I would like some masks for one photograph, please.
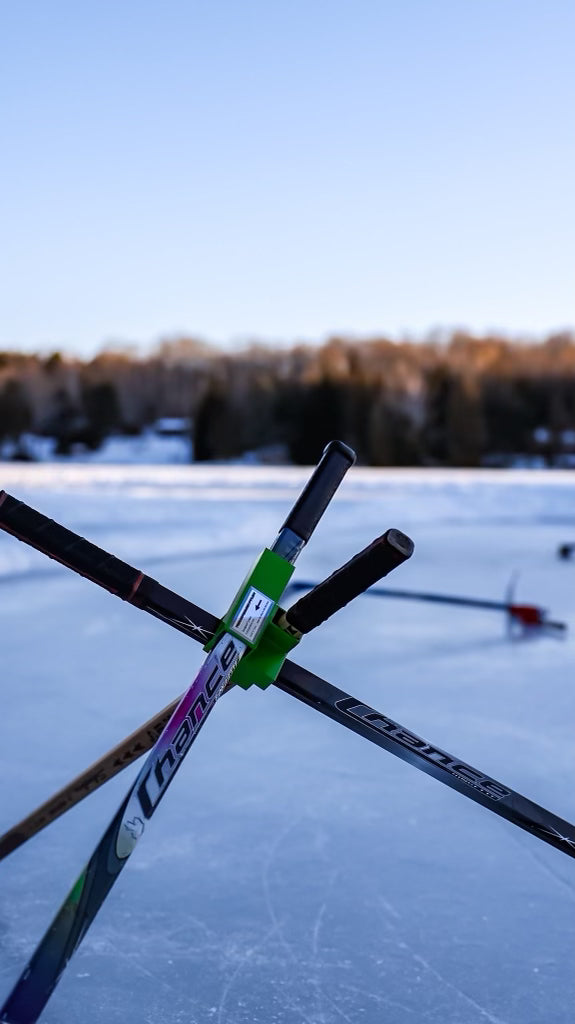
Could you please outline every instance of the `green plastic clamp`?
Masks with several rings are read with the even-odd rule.
[[[276,680],[288,654],[299,642],[299,638],[294,637],[271,621],[266,628],[260,640],[259,644],[241,659],[233,673],[231,679],[234,683],[247,690],[253,684],[265,689]]]
[[[278,607],[278,603],[294,570],[294,566],[266,547],[241,585],[217,632],[203,648],[208,651],[212,649],[224,632],[229,632],[251,648],[239,662],[231,678],[233,682],[245,688],[253,684],[266,688],[276,679],[288,653],[299,641],[272,622]],[[267,605],[264,615],[251,617],[247,626],[242,612],[247,604],[256,605],[261,596]]]

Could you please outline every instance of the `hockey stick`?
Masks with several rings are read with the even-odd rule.
[[[524,630],[541,629],[562,632],[566,631],[567,627],[565,623],[548,619],[546,610],[536,605],[474,598],[462,596],[379,587],[375,587],[365,592],[366,596],[379,597],[385,597],[464,607],[468,607],[503,612],[507,614],[511,620],[519,624]],[[296,592],[309,590],[317,586],[313,582],[297,580],[289,584],[289,592]]]

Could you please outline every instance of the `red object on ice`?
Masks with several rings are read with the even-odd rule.
[[[537,606],[513,604],[509,606],[509,611],[512,616],[521,622],[524,626],[539,626],[545,624],[545,612]]]

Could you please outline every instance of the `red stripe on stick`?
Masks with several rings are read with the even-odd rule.
[[[130,593],[126,599],[129,602],[131,602],[135,596],[144,578],[144,574],[140,571],[139,574],[133,585]]]

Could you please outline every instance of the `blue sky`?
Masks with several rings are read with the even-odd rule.
[[[251,337],[274,341],[319,340],[332,333],[418,335],[441,325],[537,334],[573,324],[575,207],[574,62],[575,8],[570,0],[329,0],[290,1],[172,0],[20,0],[3,5],[0,20],[0,347],[33,350],[60,348],[90,354],[111,340],[148,345],[159,338],[184,333],[227,344]]]

